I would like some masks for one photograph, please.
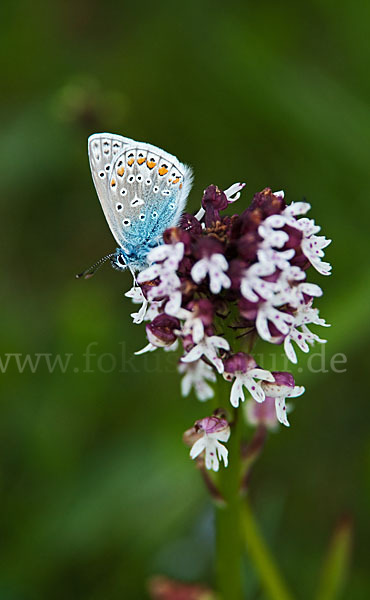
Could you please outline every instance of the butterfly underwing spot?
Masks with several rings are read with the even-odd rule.
[[[170,210],[173,210],[175,208],[175,204],[174,203],[170,203],[169,206]]]
[[[116,205],[116,209],[119,213],[120,212],[123,210],[123,205],[119,203],[117,203]]]
[[[121,177],[122,177],[125,171],[124,167],[122,166],[118,168],[117,169],[117,175]]]
[[[145,219],[145,215],[144,213],[140,213],[139,217],[141,221],[144,221]]]
[[[144,200],[136,196],[132,199],[131,204],[132,207],[138,206],[144,204]]]
[[[164,163],[163,162],[161,166],[158,170],[158,174],[161,176],[163,176],[168,173],[168,165]]]
[[[135,161],[135,154],[132,152],[128,154],[127,161],[127,165],[130,167],[132,167]]]
[[[102,179],[105,178],[105,173],[104,171],[100,171],[99,173],[99,177]]]
[[[113,189],[116,185],[116,181],[117,180],[113,179],[111,181],[111,186]]]
[[[159,214],[155,211],[152,212],[152,217],[153,219],[157,219],[158,215]]]
[[[128,181],[129,183],[133,183],[135,181],[135,177],[136,176],[132,175],[128,177]]]
[[[170,195],[170,191],[168,190],[164,190],[163,192],[162,190],[162,195],[164,196],[168,196]]]
[[[152,153],[149,153],[148,156],[147,162],[147,166],[151,171],[157,164],[159,156]]]
[[[147,153],[141,152],[140,151],[137,155],[137,164],[140,166],[144,164],[146,160],[146,157]]]
[[[142,179],[142,174],[141,176],[140,174],[136,176],[136,180],[137,182],[141,182],[143,178]]]
[[[158,193],[159,189],[159,187],[158,186],[154,186],[153,191],[154,193]]]
[[[149,185],[148,186],[152,184],[152,183],[151,179],[147,178],[149,179],[146,179],[145,183],[147,184],[145,185]]]
[[[122,220],[122,224],[126,227],[130,226],[131,222],[130,219],[126,218]]]
[[[123,188],[120,190],[120,194],[123,196],[125,196],[127,193],[127,189]]]

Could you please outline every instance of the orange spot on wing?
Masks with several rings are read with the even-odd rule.
[[[132,166],[134,162],[134,158],[130,158],[127,162],[128,165],[131,166]]]
[[[141,165],[145,162],[145,158],[138,158],[137,161],[138,164]]]
[[[116,183],[115,179],[112,179],[111,183],[111,187],[113,187],[117,184]]]
[[[156,162],[152,161],[147,161],[147,165],[149,169],[153,169],[156,165]]]
[[[168,174],[168,169],[164,168],[166,167],[161,167],[158,171],[159,175],[162,176],[166,174],[167,172]]]
[[[117,169],[117,173],[119,176],[123,176],[124,172],[124,167],[120,167],[122,168]]]
[[[175,184],[179,182],[181,180],[179,179],[181,178],[177,177],[173,180],[172,184]]]
[[[181,190],[183,186],[182,182],[179,187]]]

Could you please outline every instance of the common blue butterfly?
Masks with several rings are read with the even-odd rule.
[[[110,133],[92,134],[88,139],[88,154],[94,184],[107,221],[113,235],[119,246],[115,253],[107,256],[81,275],[90,276],[103,261],[110,259],[113,266],[118,269],[128,268],[133,272],[142,270],[147,264],[147,255],[150,249],[162,243],[163,232],[168,228],[178,224],[192,184],[192,171],[175,157],[155,146]]]

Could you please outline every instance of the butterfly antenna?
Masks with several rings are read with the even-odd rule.
[[[91,278],[102,265],[108,260],[114,257],[116,253],[112,253],[103,257],[90,267],[82,272],[82,273],[76,275],[76,278],[82,278],[82,277],[86,279]]]

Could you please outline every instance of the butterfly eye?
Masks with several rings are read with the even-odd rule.
[[[141,213],[139,216],[140,220],[144,221],[145,219],[145,214]]]
[[[122,188],[120,192],[122,196],[125,196],[127,194],[127,190],[124,188]]]
[[[155,193],[158,193],[159,189],[158,185],[157,187],[156,185],[153,189],[154,194]]]
[[[105,173],[104,171],[100,171],[99,173],[99,177],[103,179],[105,177]]]
[[[155,211],[153,211],[152,216],[153,219],[156,219],[158,217],[158,213]]]
[[[127,219],[123,219],[122,224],[126,227],[130,225],[131,223],[130,219],[126,218]]]
[[[121,212],[123,208],[123,205],[119,203],[117,203],[116,206],[116,210],[119,212]]]

